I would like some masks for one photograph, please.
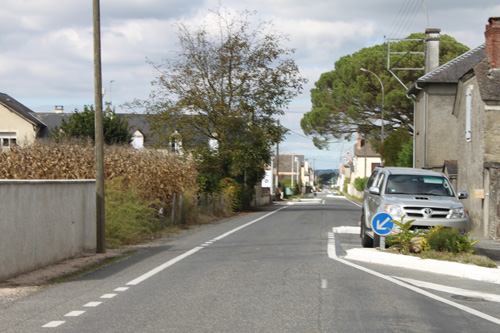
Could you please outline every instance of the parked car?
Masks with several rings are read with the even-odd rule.
[[[457,194],[454,190],[449,180],[444,174],[430,170],[381,166],[375,168],[366,185],[364,192],[361,222],[361,243],[363,247],[379,246],[380,238],[372,229],[372,219],[379,213],[388,213],[394,220],[401,221],[402,216],[406,216],[403,223],[413,219],[412,228],[425,229],[438,225],[455,229],[461,234],[466,234],[470,229],[469,217],[460,200],[468,197],[467,192],[461,191]],[[393,232],[397,232],[397,226],[395,225]]]

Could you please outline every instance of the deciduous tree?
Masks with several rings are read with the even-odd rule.
[[[287,38],[276,30],[271,22],[255,22],[251,20],[256,13],[247,11],[232,13],[220,7],[210,11],[210,22],[194,27],[181,22],[176,25],[180,48],[173,57],[165,59],[159,63],[151,62],[157,74],[151,99],[142,103],[151,115],[152,127],[160,137],[175,128],[184,139],[199,138],[198,142],[213,142],[212,149],[206,145],[198,145],[194,151],[200,162],[200,176],[205,190],[216,190],[217,182],[229,176],[250,188],[262,179],[265,165],[269,163],[273,146],[283,139],[286,130],[275,121],[276,115],[282,115],[287,106],[300,91],[306,81],[299,73],[298,67],[290,57],[295,51],[285,46]]]
[[[51,137],[56,140],[67,138],[91,139],[93,142],[95,139],[95,114],[94,107],[85,105],[83,111],[81,112],[76,109],[74,113],[67,120],[63,119],[60,127],[54,128],[51,133]],[[104,140],[107,145],[118,144],[126,144],[130,143],[132,137],[128,130],[128,125],[127,121],[116,116],[115,112],[111,110],[104,115],[103,123],[104,131]]]

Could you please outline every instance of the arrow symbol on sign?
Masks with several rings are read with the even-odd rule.
[[[377,224],[376,229],[387,229],[389,228],[384,226],[391,220],[389,217],[387,218],[383,221],[378,220],[376,224]]]

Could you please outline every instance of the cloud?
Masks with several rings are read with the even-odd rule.
[[[322,73],[333,70],[335,61],[362,48],[385,42],[384,36],[391,32],[403,35],[413,32],[423,32],[426,27],[426,8],[429,17],[430,27],[439,29],[472,48],[484,42],[484,29],[489,16],[500,16],[500,5],[494,0],[452,0],[426,1],[424,7],[421,0],[352,0],[348,1],[302,0],[255,0],[250,3],[233,0],[222,0],[222,6],[232,10],[255,10],[257,20],[272,20],[277,31],[290,35],[287,46],[297,49],[293,56],[302,74],[309,79],[303,93],[294,100],[286,116],[281,119],[289,128],[299,129],[302,114],[310,109],[309,91]],[[3,0],[0,15],[0,46],[0,85],[3,91],[36,111],[53,111],[53,105],[65,105],[66,110],[93,103],[93,51],[92,2],[87,0]],[[177,37],[174,22],[181,21],[193,26],[210,22],[208,11],[219,5],[219,0],[100,0],[103,85],[108,91],[104,99],[109,99],[111,85],[113,104],[117,106],[135,98],[147,98],[151,89],[150,83],[154,77],[153,69],[146,62],[146,57],[156,62],[170,55],[177,46]],[[294,135],[282,145],[296,151],[304,149],[305,154],[324,154],[329,161],[334,151],[326,152],[316,150],[310,140]]]

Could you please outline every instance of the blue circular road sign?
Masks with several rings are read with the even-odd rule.
[[[372,228],[375,233],[381,236],[385,236],[391,233],[391,230],[394,229],[394,224],[392,221],[393,219],[391,215],[387,213],[378,213],[373,217],[372,222]]]

